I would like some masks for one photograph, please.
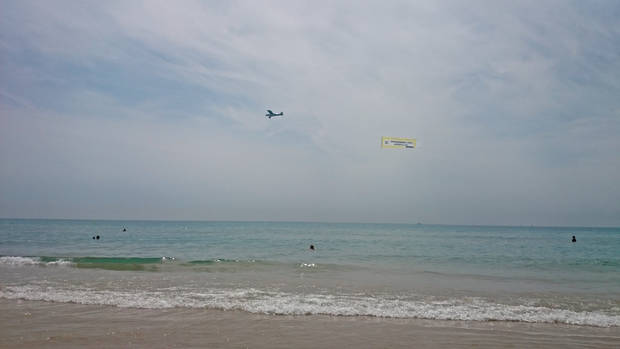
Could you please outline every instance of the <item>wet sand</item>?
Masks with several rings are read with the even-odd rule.
[[[121,308],[116,307],[44,302],[23,301],[0,299],[0,348],[118,348],[138,347],[143,348],[387,348],[506,348],[616,348],[620,347],[620,328],[601,328],[546,324],[532,324],[501,322],[472,322],[389,319],[365,317],[303,316],[282,316],[251,314],[243,312],[177,308],[160,310]]]

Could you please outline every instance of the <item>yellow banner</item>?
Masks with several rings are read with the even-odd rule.
[[[416,147],[416,139],[405,138],[387,137],[383,136],[381,144],[382,148],[396,148],[405,149],[410,148],[412,149]]]

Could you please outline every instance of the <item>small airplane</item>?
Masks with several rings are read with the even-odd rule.
[[[264,116],[267,116],[270,120],[272,117],[279,116],[283,116],[283,112],[277,113],[277,114],[272,112],[271,110],[267,110],[267,114]]]

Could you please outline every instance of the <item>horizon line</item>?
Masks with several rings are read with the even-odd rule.
[[[126,222],[201,222],[205,223],[209,222],[250,223],[302,223],[325,224],[374,224],[397,225],[405,225],[446,226],[458,226],[481,227],[521,227],[544,228],[599,228],[620,229],[620,226],[613,226],[567,225],[546,225],[520,224],[516,225],[504,224],[462,224],[448,223],[396,222],[358,222],[336,221],[314,221],[292,220],[237,220],[215,219],[112,219],[106,218],[102,219],[82,218],[50,218],[0,217],[0,220],[28,220],[71,221],[93,221]]]

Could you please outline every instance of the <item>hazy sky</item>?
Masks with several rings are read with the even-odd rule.
[[[386,1],[1,1],[0,6],[0,217],[65,218],[413,222],[463,224],[620,225],[620,1]],[[417,137],[418,147],[413,150],[380,149],[380,136]],[[265,109],[286,113],[284,118],[265,119]]]

